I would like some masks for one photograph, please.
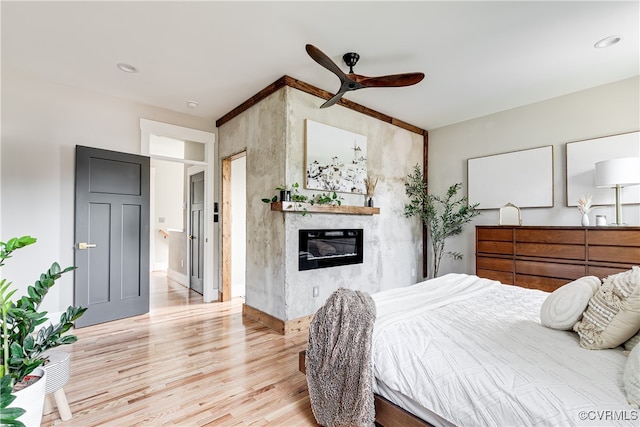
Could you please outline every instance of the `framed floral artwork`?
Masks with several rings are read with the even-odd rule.
[[[362,194],[366,194],[365,179],[367,175],[367,140],[366,136],[333,127],[307,119],[306,124],[306,131],[305,188],[326,191]]]

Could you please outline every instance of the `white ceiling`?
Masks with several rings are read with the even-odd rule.
[[[333,93],[339,89],[339,78],[316,63],[305,53],[305,43],[314,44],[347,71],[341,58],[348,50],[357,52],[362,56],[354,71],[367,76],[422,71],[427,77],[416,86],[401,88],[369,88],[345,94],[345,98],[427,130],[639,75],[639,1],[535,1],[311,2],[220,2],[216,1],[132,2],[1,2],[2,26],[2,72],[10,71],[216,120],[285,74]],[[615,34],[623,36],[622,42],[607,49],[594,49],[594,42]],[[138,74],[126,74],[115,67],[120,61],[138,67]],[[189,99],[200,103],[195,111],[185,107]]]

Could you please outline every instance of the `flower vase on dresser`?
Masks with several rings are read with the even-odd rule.
[[[583,226],[589,226],[589,217],[587,213],[585,213],[582,215],[581,224]]]
[[[582,215],[581,221],[581,225],[585,227],[589,225],[589,220],[588,213],[590,212],[592,204],[592,199],[591,194],[587,196],[581,196],[578,201],[577,206]]]

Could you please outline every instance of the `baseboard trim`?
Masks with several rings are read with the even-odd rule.
[[[289,321],[284,321],[274,317],[260,310],[250,306],[245,303],[243,306],[243,315],[251,319],[260,323],[282,335],[286,335],[291,333],[308,330],[313,315],[311,315]]]
[[[169,268],[168,270],[167,268],[167,277],[172,280],[188,288],[189,288],[189,282],[188,277],[184,274],[177,271],[173,269]]]

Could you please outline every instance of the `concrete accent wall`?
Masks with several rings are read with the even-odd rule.
[[[224,159],[246,150],[246,164],[247,206],[246,210],[247,230],[246,289],[246,303],[251,306],[284,320],[284,271],[281,266],[284,255],[284,222],[281,216],[272,214],[261,199],[275,193],[274,188],[285,181],[286,149],[287,132],[285,113],[285,92],[281,90],[273,94],[222,126],[218,129],[219,145],[219,159]]]
[[[456,182],[462,182],[466,193],[467,173],[467,160],[471,158],[543,146],[554,145],[554,208],[528,208],[521,211],[523,225],[541,225],[580,226],[581,215],[575,207],[566,207],[566,143],[640,130],[640,78],[636,77],[614,83],[436,129],[429,131],[429,184],[431,192],[443,194],[448,186]],[[465,255],[461,262],[443,258],[440,274],[451,272],[475,273],[475,224],[498,224],[498,210],[485,210],[464,230],[463,234],[447,241],[447,250],[458,251]],[[629,225],[640,225],[640,205],[624,205],[623,218]],[[607,215],[610,223],[615,217],[613,205],[591,211],[591,223],[595,224],[595,213]]]
[[[220,159],[247,149],[247,257],[246,304],[282,320],[291,320],[313,314],[339,286],[373,293],[385,289],[410,285],[421,279],[421,227],[416,219],[404,219],[404,178],[416,164],[422,164],[424,137],[340,106],[320,110],[321,99],[291,88],[285,87],[219,128]],[[260,199],[273,196],[277,185],[298,183],[304,186],[305,118],[367,136],[368,140],[368,173],[379,177],[373,202],[382,210],[380,215],[370,216],[315,214],[308,215],[274,212]],[[364,228],[364,263],[360,264],[307,271],[298,271],[298,230],[304,228]],[[364,205],[364,195],[342,194],[345,205]],[[301,189],[301,193],[311,196],[322,191]],[[320,297],[314,298],[312,294],[314,285],[319,287]]]

